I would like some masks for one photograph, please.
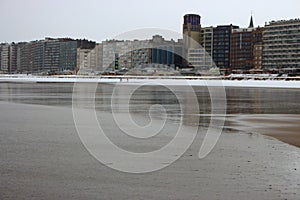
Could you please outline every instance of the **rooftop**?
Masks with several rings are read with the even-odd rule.
[[[294,19],[286,20],[282,20],[274,21],[274,20],[269,22],[269,24],[266,23],[266,26],[271,25],[276,25],[287,24],[300,23],[300,19],[298,18]]]

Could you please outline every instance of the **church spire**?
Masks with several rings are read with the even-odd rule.
[[[251,13],[250,23],[248,28],[253,28],[254,27],[252,14]]]

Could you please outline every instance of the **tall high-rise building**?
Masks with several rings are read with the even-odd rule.
[[[60,50],[59,71],[72,71],[76,68],[77,64],[77,41],[70,39],[66,38],[68,39],[60,39]]]
[[[24,47],[27,43],[25,42],[20,42],[16,44],[17,48],[17,70],[15,70],[19,73],[23,72],[22,71],[21,59],[23,59],[22,56],[24,56],[20,53],[22,52]]]
[[[96,59],[96,70],[101,71],[103,71],[103,44],[101,43],[97,43],[95,47],[96,57],[97,61]]]
[[[207,66],[203,65],[203,55],[205,51],[204,50],[201,46],[200,44],[201,40],[201,25],[200,21],[201,17],[199,15],[193,14],[187,14],[184,16],[183,31],[183,54],[185,63],[182,65],[194,67],[197,71],[207,70]]]
[[[17,57],[16,66],[18,72],[27,73],[53,72],[61,72],[67,70],[75,70],[77,63],[77,41],[67,38],[46,38],[43,40],[32,41],[27,43],[17,43]]]
[[[221,71],[225,71],[226,72],[230,67],[230,41],[232,30],[235,29],[239,28],[238,26],[230,25],[221,25],[223,26],[218,26],[213,29],[213,59],[216,65]]]
[[[9,73],[15,73],[17,70],[17,44],[13,43],[10,44],[9,61]]]
[[[200,42],[201,46],[205,49],[207,53],[211,56],[213,55],[213,29],[215,28],[211,27],[205,27],[201,28],[201,38]]]
[[[185,16],[184,14],[183,33],[183,44],[185,48],[199,48],[200,41],[201,27],[200,21],[201,17],[199,15],[193,14],[186,14]]]
[[[288,20],[272,21],[265,25],[263,33],[263,68],[267,70],[284,71],[300,69],[300,19],[291,19],[293,20]]]
[[[0,44],[0,71],[6,72],[6,74],[9,70],[9,59],[10,53],[9,55],[10,51],[10,45],[6,43],[2,44]]]
[[[45,71],[54,72],[58,71],[59,70],[60,58],[60,44],[58,39],[50,38],[46,38],[45,41],[42,41],[45,43],[44,52],[44,64],[43,68]]]
[[[213,54],[213,27],[203,27],[205,28],[201,28],[201,37],[200,44],[203,49],[201,57],[201,68],[208,67],[213,68],[211,67],[215,67],[215,65],[212,58]]]
[[[43,40],[39,40],[41,41],[34,41],[30,42],[31,46],[31,71],[34,72],[40,72],[44,71],[44,58],[46,54],[45,51],[45,41]]]
[[[31,73],[32,71],[32,66],[31,68],[32,62],[32,42],[28,42],[30,43],[26,43],[18,44],[18,51],[20,55],[18,66],[18,71],[22,73]]]

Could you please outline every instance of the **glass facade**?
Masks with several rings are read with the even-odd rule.
[[[240,27],[236,26],[230,25],[227,25],[223,26],[217,26],[217,27],[213,29],[213,59],[217,67],[222,68],[226,68],[226,69],[230,68],[230,40],[232,29],[236,29]]]

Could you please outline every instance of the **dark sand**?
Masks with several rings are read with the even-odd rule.
[[[258,134],[248,134],[237,132],[224,132],[213,151],[205,158],[200,161],[197,156],[204,135],[198,135],[195,141],[185,154],[177,161],[170,166],[160,171],[145,174],[135,175],[115,171],[103,165],[93,158],[85,149],[81,143],[75,129],[71,109],[45,106],[17,104],[0,102],[0,175],[0,199],[203,199],[207,200],[212,199],[299,199],[300,193],[300,149],[269,137]]]
[[[293,115],[271,114],[267,115],[265,114],[261,115],[257,115],[253,114],[254,115],[241,115],[231,116],[227,117],[227,121],[229,121],[229,127],[235,129],[248,132],[255,132],[266,135],[274,137],[282,141],[290,144],[300,148],[300,115]]]

